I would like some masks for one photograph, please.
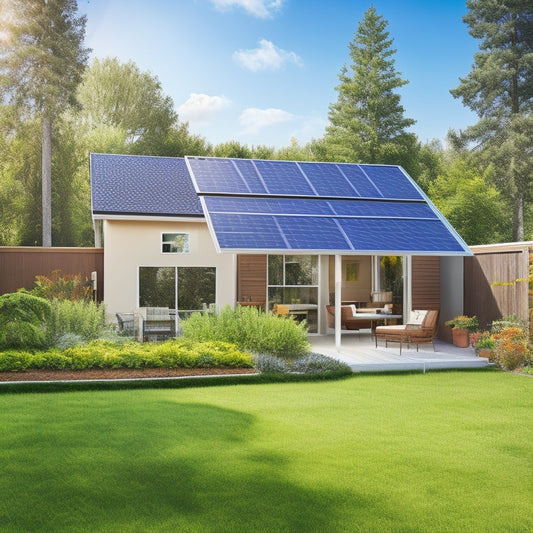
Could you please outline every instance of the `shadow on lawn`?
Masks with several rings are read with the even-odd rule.
[[[335,516],[343,514],[343,507],[370,508],[385,502],[366,501],[354,490],[343,494],[328,488],[327,484],[315,488],[303,487],[283,450],[283,442],[270,443],[263,433],[259,439],[254,418],[248,414],[209,405],[154,401],[144,410],[139,399],[129,410],[116,409],[111,405],[85,405],[84,421],[43,409],[42,424],[48,429],[44,434],[37,431],[32,445],[25,441],[25,453],[16,456],[18,464],[9,463],[10,481],[24,488],[17,499],[16,491],[0,490],[10,517],[0,516],[0,524],[12,526],[13,530],[86,531],[325,531],[340,530],[335,525]],[[24,464],[30,465],[31,477],[24,476]],[[48,459],[39,464],[38,456]],[[9,502],[9,493],[16,500]]]

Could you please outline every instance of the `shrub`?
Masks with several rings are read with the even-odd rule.
[[[307,340],[307,331],[304,323],[298,323],[291,318],[281,318],[268,313],[264,313],[253,307],[239,307],[235,310],[227,307],[217,314],[205,313],[195,313],[182,324],[184,337],[196,341],[211,341],[218,340],[234,344],[239,347],[239,349],[280,356],[290,359],[296,359],[309,351],[310,346]]]
[[[504,317],[499,320],[496,320],[492,323],[491,330],[492,333],[500,333],[503,329],[507,328],[512,327],[518,328],[524,331],[527,331],[529,326],[527,320],[521,319],[514,315],[510,315]]]
[[[79,335],[72,333],[67,333],[60,336],[55,343],[57,347],[61,350],[65,350],[79,345],[84,344],[83,338]]]
[[[71,368],[69,358],[62,351],[55,349],[44,352],[38,352],[33,356],[30,368],[36,369],[61,370]]]
[[[35,296],[23,291],[15,293],[10,293],[0,296],[0,348],[39,348],[44,346],[45,342],[45,335],[42,324],[48,317],[50,313],[50,304],[44,299]]]
[[[54,345],[58,342],[59,338],[68,333],[78,335],[86,342],[97,339],[105,332],[107,328],[105,320],[105,306],[97,304],[91,301],[75,301],[55,299],[51,303],[51,309],[50,314],[45,323],[46,334],[46,338],[49,345]]]
[[[496,343],[492,337],[489,332],[483,332],[480,336],[476,341],[475,345],[476,351],[483,349],[489,349],[494,350]]]
[[[70,347],[65,350],[53,349],[33,354],[24,352],[0,352],[0,371],[22,371],[29,368],[38,369],[64,369],[81,370],[95,368],[184,368],[201,367],[205,368],[226,367],[253,367],[253,360],[250,354],[237,350],[235,345],[219,342],[198,343],[181,339],[177,339],[159,343],[142,344],[135,342],[120,344],[99,340],[93,341],[88,344]]]
[[[293,365],[293,370],[298,372],[309,373],[320,373],[332,371],[346,371],[347,373],[351,373],[350,367],[346,364],[336,359],[331,358],[318,353],[310,353],[295,361]]]
[[[470,317],[462,315],[455,317],[451,320],[445,322],[445,325],[454,329],[465,329],[472,333],[476,332],[479,328],[479,324],[478,320],[476,316]]]
[[[267,354],[255,354],[254,357],[254,366],[258,372],[265,373],[287,373],[291,371],[291,367],[289,365],[286,361],[278,357]]]
[[[258,354],[254,356],[255,368],[262,373],[286,373],[295,372],[309,374],[317,374],[335,371],[345,371],[347,374],[352,373],[350,367],[341,361],[328,357],[318,353],[309,353],[300,358],[293,361],[287,361],[279,357],[266,354]]]
[[[495,333],[493,337],[496,342],[496,361],[503,369],[512,370],[524,364],[528,357],[528,337],[522,329],[515,327],[507,327],[502,329],[499,333]]]
[[[86,279],[83,283],[81,278],[81,274],[72,275],[72,274],[61,275],[61,270],[54,270],[49,277],[41,275],[36,276],[36,280],[34,283],[34,287],[31,292],[35,295],[51,301],[54,299],[64,299],[74,301],[90,301],[92,296],[92,282]]]
[[[12,372],[23,371],[30,367],[33,357],[30,353],[22,351],[10,351],[0,352],[0,372]]]

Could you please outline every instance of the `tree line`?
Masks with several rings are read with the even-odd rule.
[[[424,144],[408,129],[416,122],[407,117],[397,90],[407,82],[396,69],[393,39],[387,30],[388,22],[373,6],[366,11],[349,45],[349,62],[340,70],[336,101],[330,105],[325,135],[302,146],[295,138],[281,150],[262,145],[249,147],[234,140],[212,146],[205,138],[191,133],[187,123],[180,121],[171,98],[165,94],[157,76],[140,70],[134,62],[121,63],[117,58],[94,58],[89,65],[89,50],[83,46],[86,18],[78,15],[77,0],[2,0],[0,32],[0,245],[92,246],[94,241],[90,205],[89,152],[170,156],[203,155],[224,157],[374,163],[402,165],[470,245],[531,238],[533,227],[531,197],[533,178],[533,8],[530,1],[467,0],[468,12],[464,19],[472,36],[480,41],[472,69],[451,93],[477,114],[479,121],[464,131],[449,131],[446,149],[437,141]]]

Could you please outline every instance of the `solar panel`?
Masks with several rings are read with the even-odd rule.
[[[221,251],[300,251],[354,253],[395,253],[465,254],[469,249],[411,179],[399,166],[372,165],[225,159],[187,157],[186,161],[216,243]]]
[[[464,249],[440,220],[359,219],[342,219],[338,221],[356,250],[373,250],[377,248],[385,250],[394,250],[400,252],[428,252],[432,251],[453,252],[460,252]]]
[[[387,252],[408,253],[425,253],[438,251],[442,253],[460,253],[465,251],[441,220],[419,220],[328,218],[270,215],[246,215],[229,213],[225,214],[213,213],[211,221],[221,250],[247,250],[312,251],[325,250],[367,253]]]
[[[418,189],[399,167],[378,165],[320,163],[213,158],[185,157],[190,169],[199,194],[217,193],[222,194],[276,195],[297,196],[381,198],[408,199],[423,199]]]
[[[289,249],[314,250],[322,249],[327,250],[351,249],[350,243],[344,237],[334,219],[330,218],[300,217],[277,216],[277,220],[280,228],[288,243]]]
[[[328,163],[300,163],[300,167],[307,177],[319,196],[343,196],[347,197],[354,196],[360,196],[359,192],[354,186],[343,174],[337,165]]]
[[[205,202],[207,207],[210,212],[228,213],[253,213],[276,214],[296,214],[319,215],[334,215],[335,213],[327,201],[318,200],[308,201],[301,199],[275,198],[254,198],[232,197],[206,197]]]
[[[206,193],[211,192],[239,193],[251,193],[250,189],[236,167],[231,159],[199,158],[186,158],[187,163],[192,171],[197,187],[198,192]]]
[[[305,176],[301,171],[296,163],[284,161],[267,161],[259,160],[255,162],[256,168],[262,177],[269,193],[275,194],[298,195],[296,196],[308,195],[315,196],[317,192],[313,190]]]
[[[428,205],[421,203],[403,203],[390,201],[346,200],[328,200],[293,198],[295,199],[283,198],[209,196],[204,198],[206,206],[211,213],[246,213],[288,215],[306,215],[362,217],[381,218],[385,217],[392,218],[420,218],[437,219],[437,215]]]
[[[361,169],[380,192],[383,197],[390,198],[399,198],[408,199],[421,198],[420,194],[413,184],[398,167],[365,165],[361,165]]]
[[[339,169],[349,182],[353,188],[357,190],[357,194],[361,197],[374,198],[384,197],[379,190],[370,180],[360,165],[356,165],[344,164],[342,165],[338,165]]]
[[[253,161],[241,159],[237,159],[232,161],[243,178],[247,183],[249,188],[252,193],[263,194],[268,192],[262,179],[257,170]]]

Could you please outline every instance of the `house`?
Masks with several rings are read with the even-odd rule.
[[[398,166],[250,160],[201,157],[181,158],[91,154],[90,163],[93,218],[98,239],[103,238],[105,282],[104,292],[108,313],[132,312],[145,307],[169,307],[179,320],[193,311],[240,305],[260,305],[270,310],[277,304],[288,306],[291,313],[307,320],[310,333],[328,332],[327,304],[379,305],[394,298],[395,312],[404,315],[414,308],[440,308],[441,322],[463,311],[463,256],[472,255],[467,246],[407,173]],[[398,285],[391,290],[391,280],[383,257],[402,257],[395,264],[401,273]],[[340,321],[336,325],[337,340],[340,345]]]

